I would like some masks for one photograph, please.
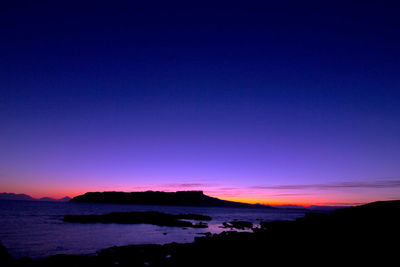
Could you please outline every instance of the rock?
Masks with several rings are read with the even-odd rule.
[[[109,223],[132,224],[151,224],[159,226],[184,227],[201,228],[206,228],[209,226],[205,223],[201,222],[197,224],[188,221],[184,221],[180,219],[204,220],[211,220],[211,217],[202,215],[194,214],[182,214],[176,215],[159,212],[147,211],[149,212],[114,212],[106,214],[100,215],[70,215],[64,216],[63,220],[64,222],[83,223]]]
[[[250,222],[244,221],[240,221],[234,220],[229,223],[225,222],[223,224],[223,228],[229,228],[233,229],[233,228],[241,230],[251,229],[253,228],[253,224]]]
[[[2,263],[2,266],[6,266],[11,265],[11,264],[14,260],[12,256],[8,253],[7,249],[0,243],[0,263]]]

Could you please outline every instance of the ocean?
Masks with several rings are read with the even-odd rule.
[[[97,251],[108,247],[135,244],[163,244],[172,242],[185,243],[194,241],[195,237],[207,232],[218,233],[227,230],[220,227],[222,223],[237,220],[252,221],[255,225],[261,221],[292,220],[304,216],[305,210],[283,209],[201,207],[165,206],[148,205],[105,204],[29,201],[0,201],[0,241],[7,249],[12,256],[18,258],[27,256],[36,259],[58,254],[93,254]],[[210,227],[204,229],[159,226],[144,224],[129,225],[123,224],[105,224],[97,223],[91,224],[69,223],[61,221],[64,215],[99,214],[113,212],[127,212],[130,211],[157,211],[174,214],[185,213],[193,213],[211,216],[212,220],[207,222]]]

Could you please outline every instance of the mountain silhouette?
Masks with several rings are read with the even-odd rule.
[[[0,200],[16,200],[35,201],[53,201],[66,202],[70,200],[71,198],[67,196],[63,198],[57,199],[48,197],[44,197],[37,199],[38,198],[34,198],[26,194],[5,193],[0,193]]]
[[[35,200],[35,199],[28,195],[24,194],[6,193],[0,193],[0,200]]]
[[[185,191],[169,192],[147,191],[145,192],[88,192],[83,195],[78,196],[71,199],[71,202],[80,202],[103,203],[135,204],[158,205],[194,206],[232,207],[257,208],[273,208],[268,206],[229,201],[216,198],[204,195],[203,191]]]

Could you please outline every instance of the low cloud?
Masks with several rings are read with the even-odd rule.
[[[224,191],[228,191],[237,190],[241,188],[231,187],[223,187],[221,188],[217,188],[217,190]]]
[[[279,194],[269,194],[269,196],[278,197],[288,197],[297,196],[295,197],[302,196],[308,196],[311,194],[297,193],[281,193]]]
[[[365,202],[357,202],[353,203],[343,202],[322,202],[324,203],[320,203],[316,206],[324,205],[329,206],[356,206],[365,204]]]
[[[185,183],[177,185],[179,187],[205,187],[209,186],[205,184],[193,183]]]
[[[212,186],[210,184],[194,183],[177,183],[175,184],[166,184],[162,186],[164,187],[168,187],[185,188],[203,188]]]
[[[321,190],[344,189],[382,189],[400,187],[400,179],[380,179],[375,181],[363,182],[342,182],[330,183],[322,184],[324,183],[312,184],[308,184],[286,185],[279,185],[269,186],[267,185],[255,186],[249,187],[253,189],[277,190],[297,190],[314,189]]]

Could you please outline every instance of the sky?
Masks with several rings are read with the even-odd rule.
[[[94,1],[9,1],[0,1],[0,192],[26,193],[35,197],[71,197],[90,191],[203,190],[205,194],[229,200],[268,204],[332,205],[353,205],[380,200],[400,199],[400,21],[398,17],[400,4],[395,1]]]

